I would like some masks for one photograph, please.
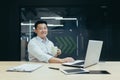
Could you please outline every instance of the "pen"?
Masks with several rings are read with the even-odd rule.
[[[47,67],[50,69],[59,70],[59,68],[51,67]]]

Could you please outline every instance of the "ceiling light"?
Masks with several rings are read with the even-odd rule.
[[[34,23],[21,23],[22,26],[26,25],[24,26],[28,25],[26,26],[34,25]]]
[[[47,24],[47,26],[55,27],[59,27],[57,26],[62,27],[65,25],[59,24]]]
[[[40,19],[63,19],[63,17],[40,17]]]

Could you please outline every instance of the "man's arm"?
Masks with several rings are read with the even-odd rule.
[[[50,58],[48,62],[51,63],[60,63],[71,62],[75,60],[71,57],[67,57],[62,59],[53,57],[51,58]]]
[[[34,42],[30,42],[28,45],[28,50],[29,54],[30,54],[40,61],[47,62],[48,62],[49,59],[53,57],[52,56],[47,54],[42,51],[39,45]]]

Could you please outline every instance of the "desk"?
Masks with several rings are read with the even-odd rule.
[[[112,74],[78,74],[70,75],[66,75],[60,71],[58,70],[49,69],[48,67],[52,67],[67,68],[72,68],[70,67],[61,66],[61,64],[53,63],[39,63],[43,65],[42,67],[30,73],[22,72],[6,72],[7,69],[11,67],[26,63],[32,63],[30,62],[23,62],[19,61],[21,62],[7,61],[1,61],[0,64],[0,80],[119,80],[120,78],[120,63],[119,61],[115,62],[114,61],[104,62],[100,62],[99,64],[92,66],[86,69],[89,70],[106,70],[110,72]]]

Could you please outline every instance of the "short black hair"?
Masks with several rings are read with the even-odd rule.
[[[34,26],[35,26],[35,30],[36,29],[38,24],[46,24],[47,26],[47,22],[42,20],[40,20],[36,22]]]

